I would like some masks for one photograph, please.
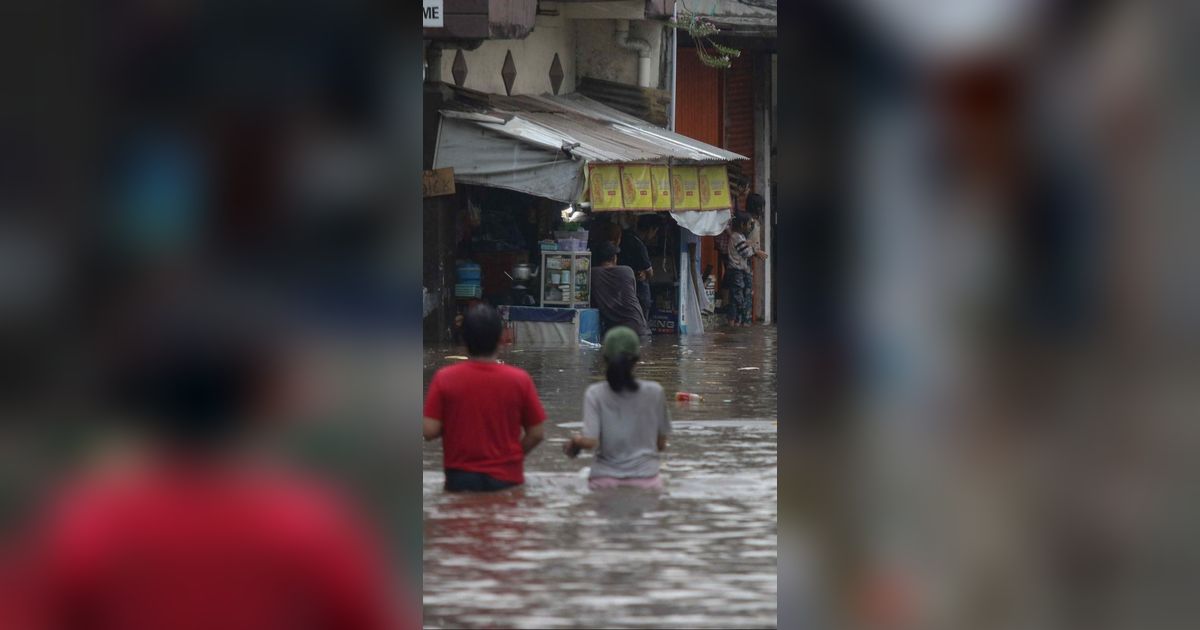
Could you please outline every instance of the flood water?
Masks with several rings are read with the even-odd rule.
[[[662,468],[666,488],[661,492],[631,489],[590,492],[586,484],[587,453],[571,461],[559,449],[571,432],[578,430],[584,389],[601,377],[599,349],[516,347],[502,351],[501,360],[531,372],[547,412],[547,440],[526,459],[526,486],[490,495],[443,493],[441,441],[427,443],[424,452],[424,610],[426,628],[681,627],[772,627],[776,626],[777,479],[776,340],[774,327],[756,327],[688,337],[657,337],[644,351],[639,377],[661,382],[669,397],[682,390],[703,395],[701,403],[669,403],[675,429]],[[439,367],[454,363],[463,350],[451,347],[425,348],[425,385]]]

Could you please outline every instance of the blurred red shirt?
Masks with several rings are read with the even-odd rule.
[[[520,443],[523,429],[542,424],[546,416],[531,377],[521,369],[490,361],[469,360],[439,370],[432,380],[425,403],[424,416],[441,421],[444,458],[444,468],[486,474],[502,481],[519,484],[524,482],[523,467],[524,453]]]
[[[176,467],[86,482],[63,496],[41,528],[38,544],[30,550],[31,574],[24,578],[23,626],[35,629],[174,630],[374,629],[415,627],[417,617],[400,617],[401,597],[390,591],[384,556],[329,491],[277,474],[252,474]]]

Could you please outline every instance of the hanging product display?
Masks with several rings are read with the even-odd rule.
[[[653,191],[653,206],[655,210],[672,210],[671,184],[670,168],[666,166],[650,166]]]
[[[613,210],[622,210],[624,206],[621,188],[621,171],[618,165],[593,165],[590,169],[590,186],[592,209],[596,211]]]
[[[677,210],[701,210],[701,202],[699,194],[698,175],[696,167],[672,167],[671,172],[671,185],[673,208]]]
[[[698,169],[700,208],[704,210],[722,210],[731,208],[727,171],[724,165],[718,166],[705,166]]]
[[[652,184],[651,167],[647,165],[626,165],[621,167],[622,175],[622,185],[624,209],[629,210],[651,210],[655,207],[652,192]]]
[[[593,211],[706,211],[729,210],[732,206],[726,165],[690,166],[673,166],[630,164],[620,165],[601,164],[589,166],[589,190]]]

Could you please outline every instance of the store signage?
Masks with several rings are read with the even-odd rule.
[[[674,210],[701,210],[701,199],[699,193],[698,171],[696,167],[671,167],[671,191]]]
[[[654,211],[725,210],[732,207],[726,165],[693,166],[638,165],[634,164],[618,165],[590,165],[588,195],[594,211]]]
[[[423,172],[422,185],[423,197],[429,197],[451,195],[455,194],[454,172],[453,168],[441,168],[443,169],[428,170]]]
[[[444,28],[444,11],[443,0],[423,0],[423,22],[422,24],[424,28]]]
[[[706,166],[699,168],[698,178],[700,205],[701,209],[708,210],[729,209],[731,206],[726,167],[722,166]]]
[[[622,193],[624,209],[631,210],[651,210],[655,207],[652,192],[653,187],[650,165],[627,165],[622,167]]]
[[[666,166],[650,166],[653,189],[653,206],[655,210],[671,210],[672,206],[670,172],[670,168]]]
[[[621,168],[616,165],[593,165],[590,170],[590,187],[592,208],[594,211],[619,210],[624,209],[621,178]]]

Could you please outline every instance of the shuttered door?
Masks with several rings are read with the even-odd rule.
[[[739,168],[747,187],[746,192],[754,192],[755,175],[754,64],[752,58],[748,53],[734,59],[731,68],[726,71],[724,112],[725,118],[723,147],[751,159],[739,162],[730,169],[736,172]],[[745,195],[739,195],[738,202],[739,209],[745,209]]]
[[[682,134],[715,146],[722,146],[722,79],[721,72],[702,63],[693,48],[680,48],[677,63],[678,77],[676,83],[676,131]]]
[[[717,146],[723,146],[724,132],[722,105],[724,101],[723,88],[723,71],[706,66],[700,61],[694,49],[682,47],[678,49],[675,111],[676,113],[676,131],[686,136]],[[701,272],[711,268],[716,269],[717,259],[713,237],[701,237],[700,242]]]

